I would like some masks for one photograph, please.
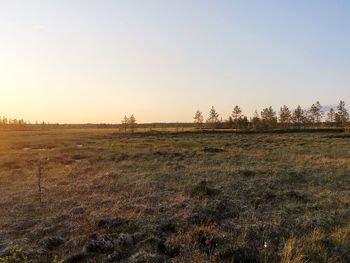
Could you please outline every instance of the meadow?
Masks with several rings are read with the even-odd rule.
[[[164,131],[123,133],[116,129],[54,129],[45,131],[2,131],[0,137],[0,262],[222,262],[350,262],[350,134],[343,132],[246,133],[222,132]],[[42,169],[39,188],[38,166],[40,162]]]

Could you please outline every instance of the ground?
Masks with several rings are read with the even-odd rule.
[[[10,262],[11,257],[23,258],[23,262],[243,262],[350,262],[350,135],[345,133],[257,133],[253,134],[184,132],[148,132],[124,134],[112,129],[73,129],[69,130],[0,132],[0,259]],[[42,164],[43,169],[41,182],[42,194],[40,203],[38,181],[38,163]]]

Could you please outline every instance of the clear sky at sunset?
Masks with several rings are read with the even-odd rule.
[[[199,108],[206,116],[212,104],[225,119],[236,104],[241,106],[245,114],[251,115],[254,110],[271,105],[276,109],[284,103],[293,108],[300,104],[305,108],[318,100],[323,104],[337,104],[341,98],[350,104],[350,0],[293,0],[287,1],[255,0],[206,1],[184,0],[117,0],[113,1],[63,0],[0,0],[0,115],[33,121],[38,120],[66,123],[106,122],[118,123],[125,114],[135,114],[138,122],[167,121],[191,121],[195,111]]]

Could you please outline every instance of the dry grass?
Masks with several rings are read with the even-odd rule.
[[[0,132],[0,251],[3,258],[9,255],[14,243],[22,247],[26,262],[53,262],[56,255],[67,262],[284,262],[350,262],[350,187],[350,137],[320,133],[277,134],[191,133],[143,133],[127,134],[105,129],[74,129],[29,132]],[[43,161],[42,194],[42,206],[39,201],[37,181],[37,160]]]

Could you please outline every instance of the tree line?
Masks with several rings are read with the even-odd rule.
[[[0,117],[0,124],[1,126],[8,125],[24,125],[28,124],[27,122],[22,119],[17,119],[15,118],[13,119],[5,117]]]
[[[254,130],[288,129],[316,128],[317,127],[346,127],[349,123],[349,114],[346,108],[344,101],[340,101],[336,109],[332,108],[326,112],[322,110],[322,106],[318,100],[316,103],[312,104],[310,108],[306,110],[299,105],[293,110],[289,109],[289,107],[285,105],[281,107],[277,113],[271,106],[263,109],[260,113],[256,110],[250,119],[244,115],[242,110],[237,104],[233,109],[229,117],[224,121],[212,105],[207,119],[205,121],[201,111],[197,110],[193,118],[196,129],[209,128],[213,129],[224,128],[229,128],[243,130],[249,129]]]
[[[222,119],[216,109],[212,106],[206,119],[205,120],[202,111],[196,110],[194,117],[194,126],[198,129],[228,129],[226,128],[241,130],[260,130],[283,129],[299,129],[325,127],[344,127],[349,126],[349,113],[346,107],[345,102],[341,100],[335,109],[331,108],[325,112],[319,101],[311,105],[309,109],[303,109],[299,104],[295,109],[291,110],[288,106],[284,105],[277,112],[270,106],[264,109],[259,113],[256,109],[251,119],[244,115],[242,110],[237,104],[233,109],[230,115],[226,120]],[[4,117],[0,117],[0,129],[37,129],[65,127],[75,127],[76,125],[67,125],[51,124],[43,122],[32,124],[21,119],[13,119]],[[125,115],[121,121],[121,125],[117,125],[119,129],[125,132],[129,131],[134,132],[135,128],[141,125],[137,124],[135,116],[133,114],[128,117]],[[165,126],[174,127],[180,131],[180,125],[190,125],[190,123],[160,123],[156,125],[164,128]],[[99,124],[98,127],[115,127],[114,125],[108,124]],[[90,126],[94,127],[97,125],[89,124],[77,125],[83,127]],[[156,124],[148,124],[149,129],[155,128]]]
[[[31,123],[22,119],[12,118],[8,118],[3,116],[1,117],[0,115],[0,129],[5,130],[21,130],[36,129],[40,129],[53,128],[58,127],[58,124],[53,124],[47,123],[43,121],[41,122],[36,121],[35,123]]]

